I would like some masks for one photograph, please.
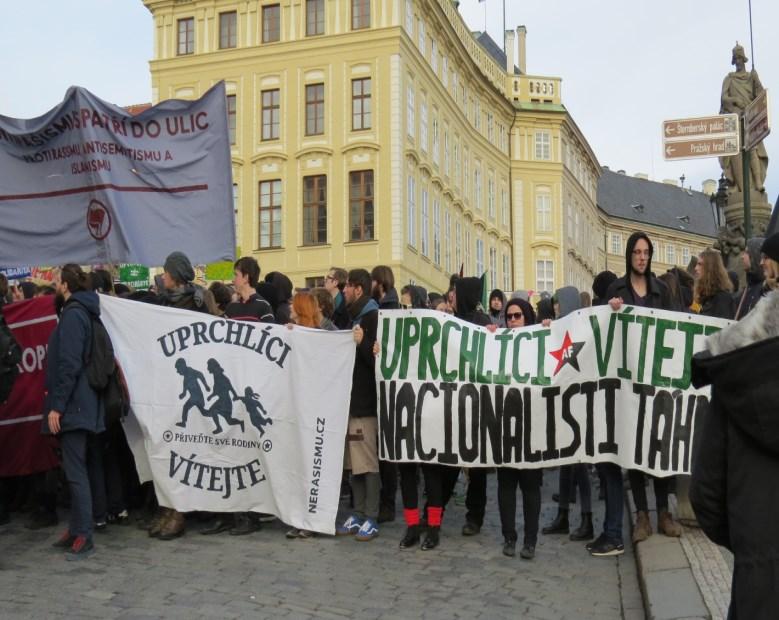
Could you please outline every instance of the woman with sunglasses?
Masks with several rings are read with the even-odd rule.
[[[534,557],[540,518],[542,469],[519,469],[511,467],[497,467],[498,489],[498,500],[502,531],[504,537],[503,554],[510,557],[514,557],[517,539],[516,520],[517,484],[521,488],[524,520],[524,535],[523,546],[520,552],[520,557],[529,560]],[[519,298],[514,298],[505,306],[505,316],[506,326],[511,329],[517,329],[535,324],[536,320],[535,314],[529,302]]]

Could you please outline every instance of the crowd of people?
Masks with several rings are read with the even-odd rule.
[[[463,536],[478,536],[485,518],[488,468],[461,469],[437,464],[393,463],[378,459],[376,372],[378,310],[408,308],[437,310],[491,330],[514,329],[550,322],[588,305],[609,305],[616,312],[625,304],[742,320],[776,286],[779,273],[779,236],[749,240],[743,256],[746,285],[741,287],[716,250],[707,249],[686,269],[676,268],[656,277],[652,270],[653,243],[645,233],[634,233],[627,242],[624,275],[604,271],[593,278],[592,293],[565,286],[550,295],[493,290],[482,307],[482,278],[452,275],[447,291],[431,292],[411,283],[397,289],[392,268],[382,265],[367,269],[330,268],[320,288],[296,290],[287,275],[273,271],[261,279],[260,265],[250,256],[235,261],[232,283],[195,284],[195,272],[185,253],[173,252],[165,261],[163,273],[148,290],[132,290],[115,282],[105,269],[87,273],[73,263],[57,269],[53,283],[40,286],[27,281],[12,287],[0,276],[0,304],[53,293],[60,320],[49,343],[43,432],[58,436],[63,468],[18,479],[0,479],[0,524],[8,522],[9,512],[26,506],[32,510],[26,526],[35,529],[57,525],[59,503],[69,502],[71,521],[56,543],[71,560],[90,556],[94,551],[93,533],[113,524],[130,524],[130,509],[140,509],[138,525],[158,540],[171,540],[196,527],[202,535],[250,535],[275,516],[254,513],[185,515],[175,509],[157,506],[152,485],[139,485],[120,421],[108,421],[85,370],[94,324],[100,313],[99,293],[241,320],[353,332],[356,349],[345,451],[342,498],[349,506],[346,520],[337,524],[336,534],[368,542],[378,536],[381,523],[395,520],[398,486],[406,529],[399,543],[400,549],[432,550],[440,544],[440,526],[460,475],[467,481]],[[517,544],[517,486],[521,491],[524,529],[519,555],[527,560],[533,559],[540,529],[544,536],[566,535],[584,543],[593,557],[623,554],[624,472],[614,463],[597,464],[600,497],[605,505],[602,533],[595,537],[590,466],[579,464],[560,467],[556,518],[540,528],[542,469],[497,468],[497,494],[505,556],[515,556]],[[627,473],[637,512],[632,541],[638,543],[652,535],[646,486],[653,481],[658,533],[678,538],[682,530],[669,511],[668,497],[674,482],[632,470]],[[581,518],[574,529],[571,511],[578,491]],[[287,531],[288,538],[308,538],[314,533],[294,528]],[[421,506],[420,480],[425,490]]]

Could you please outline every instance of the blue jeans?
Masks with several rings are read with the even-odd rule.
[[[605,502],[606,508],[604,522],[604,533],[612,542],[619,543],[623,543],[622,532],[622,527],[624,511],[624,502],[622,472],[620,467],[612,463],[598,463],[596,467],[602,476],[605,483]]]
[[[102,465],[101,450],[97,434],[82,430],[63,432],[60,437],[60,444],[62,452],[62,464],[70,491],[71,507],[69,533],[74,536],[84,536],[91,540],[93,532],[93,500],[95,516],[102,521],[105,517],[106,507],[105,485]]]

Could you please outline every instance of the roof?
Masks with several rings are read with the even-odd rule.
[[[136,116],[140,114],[153,106],[151,103],[143,103],[141,104],[136,104],[128,105],[123,108],[132,115]]]
[[[597,204],[607,215],[636,222],[712,237],[716,237],[717,231],[709,196],[703,193],[664,183],[637,178],[603,168],[598,183]]]
[[[487,32],[476,31],[472,33],[476,40],[484,49],[505,71],[507,60],[505,52],[501,48],[490,36]],[[514,66],[514,74],[520,74],[518,67]]]

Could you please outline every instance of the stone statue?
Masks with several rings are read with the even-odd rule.
[[[722,88],[720,113],[737,113],[743,117],[744,110],[754,99],[764,91],[756,70],[746,71],[745,66],[748,61],[744,48],[737,43],[732,52],[732,59],[731,64],[736,66],[736,71],[730,72],[724,79]],[[752,149],[750,161],[750,188],[759,192],[765,192],[765,180],[768,163],[768,157],[764,144],[761,142]],[[721,157],[720,164],[732,190],[743,194],[744,185],[742,155]]]

